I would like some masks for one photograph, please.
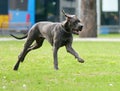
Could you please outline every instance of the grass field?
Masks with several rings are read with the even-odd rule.
[[[81,57],[85,59],[85,63],[83,64],[78,63],[76,59],[71,55],[67,53],[64,47],[60,49],[58,54],[59,60],[59,66],[60,70],[56,71],[53,68],[52,47],[45,40],[44,46],[42,46],[42,48],[33,51],[28,54],[23,64],[22,62],[18,71],[14,71],[12,70],[15,63],[16,63],[18,54],[20,53],[23,47],[23,45],[24,41],[0,41],[0,91],[119,91],[120,89],[120,42],[83,42],[85,41],[79,42],[74,42],[73,45],[74,49],[81,55]]]
[[[101,38],[120,38],[120,33],[115,33],[117,34],[99,34],[98,37]]]

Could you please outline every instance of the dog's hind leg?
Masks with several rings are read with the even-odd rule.
[[[24,49],[23,50],[18,57],[18,60],[14,67],[14,70],[18,70],[18,69],[20,62],[23,62],[25,57],[29,51],[28,49],[33,42],[35,40],[31,38],[28,38],[24,46]]]
[[[28,52],[30,52],[32,50],[38,49],[39,47],[41,47],[43,43],[44,40],[44,38],[36,38],[35,40],[36,40],[35,44],[32,45],[31,47],[29,42],[29,44],[27,43],[27,50],[25,49],[25,51],[23,51],[23,53],[22,53],[22,57],[21,54],[20,54],[19,58],[21,60],[22,63],[24,61],[25,56],[27,55]],[[32,43],[31,43],[32,44]],[[29,45],[29,46],[28,46]]]
[[[33,40],[29,42],[29,40],[26,41],[24,48],[20,55],[19,54],[18,60],[14,68],[14,70],[17,70],[19,66],[20,62],[23,62],[25,57],[29,51],[30,52],[32,50],[36,49],[42,46],[44,39],[45,38],[36,38],[35,41],[36,39],[36,43],[34,45],[30,46],[34,40]]]
[[[39,37],[34,40],[36,40],[35,44],[33,44],[29,49],[28,47],[28,51],[34,50],[40,48],[42,46],[44,39],[45,38],[40,37],[39,39]]]

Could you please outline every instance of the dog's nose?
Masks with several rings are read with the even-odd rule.
[[[81,22],[80,25],[81,26],[83,27],[83,24]]]
[[[79,25],[79,30],[82,31],[83,25],[81,25],[80,27]]]

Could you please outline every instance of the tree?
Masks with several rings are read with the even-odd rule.
[[[97,20],[96,5],[96,0],[81,0],[81,10],[80,15],[81,13],[81,19],[83,23],[84,27],[83,25],[83,30],[79,33],[80,37],[97,37]]]

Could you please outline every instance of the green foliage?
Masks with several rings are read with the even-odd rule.
[[[118,91],[120,88],[120,58],[120,43],[118,42],[74,42],[73,45],[74,48],[85,61],[85,63],[84,64],[78,63],[76,59],[71,55],[67,53],[65,48],[64,47],[60,49],[58,54],[59,62],[59,66],[60,70],[57,71],[53,69],[53,63],[52,48],[49,43],[45,41],[44,45],[40,49],[32,51],[27,55],[25,60],[24,62],[20,64],[20,67],[18,71],[13,71],[13,67],[17,60],[17,56],[21,51],[23,47],[24,41],[0,41],[0,91]]]

